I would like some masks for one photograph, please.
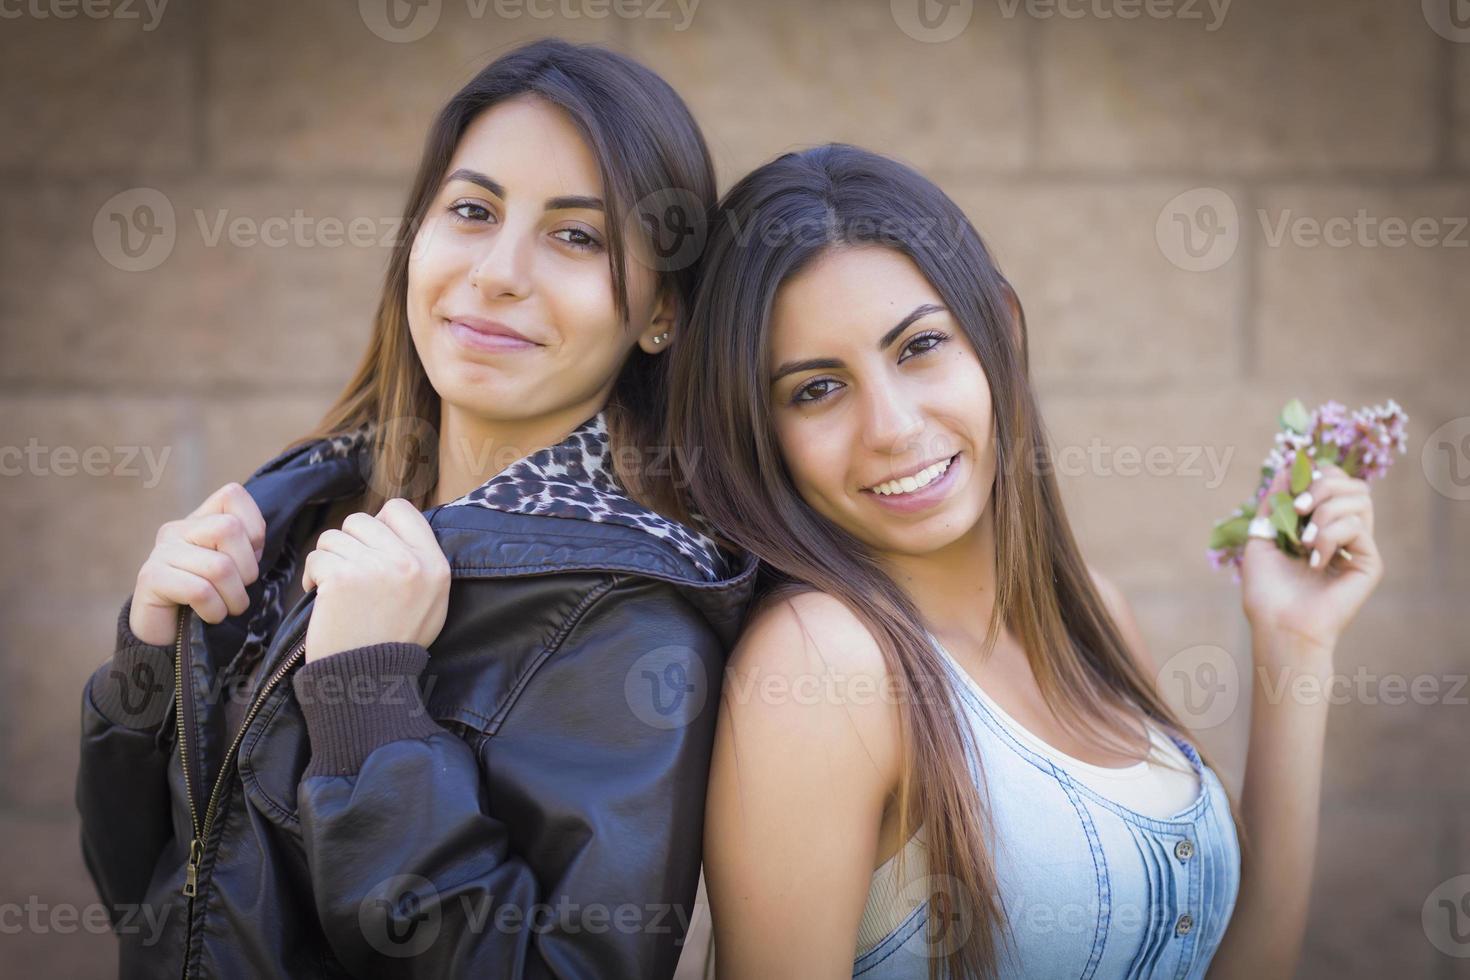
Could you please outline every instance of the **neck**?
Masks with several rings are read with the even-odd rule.
[[[484,418],[447,402],[441,402],[438,453],[438,481],[430,499],[431,507],[455,500],[491,479],[520,459],[535,452],[562,442],[572,431],[602,408],[602,403],[587,400],[551,413],[530,418],[507,420]]]
[[[963,645],[977,647],[982,644],[994,612],[996,572],[993,508],[993,498],[973,528],[952,543],[936,551],[920,555],[890,554],[884,557],[883,562],[892,578],[909,596],[932,631],[950,647],[950,636],[966,641]]]

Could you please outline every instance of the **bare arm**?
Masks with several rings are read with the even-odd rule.
[[[1254,660],[1258,663],[1292,662],[1295,666],[1255,671],[1249,745],[1241,804],[1243,824],[1251,846],[1243,849],[1240,890],[1230,924],[1208,972],[1211,978],[1266,978],[1291,976],[1300,953],[1308,909],[1317,840],[1326,725],[1329,703],[1325,697],[1293,698],[1289,693],[1299,677],[1314,677],[1324,691],[1331,669],[1331,651],[1300,645],[1294,650],[1283,649],[1286,640],[1253,632]]]
[[[720,980],[781,976],[850,978],[859,924],[870,884],[885,799],[897,775],[897,714],[882,686],[883,660],[874,640],[853,614],[831,597],[810,593],[755,614],[733,656],[724,683],[707,801],[704,862],[715,932],[715,950]]]

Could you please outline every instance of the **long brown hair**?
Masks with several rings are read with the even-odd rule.
[[[872,549],[813,509],[798,495],[780,454],[770,407],[770,318],[777,292],[785,281],[830,249],[861,245],[888,247],[909,257],[941,295],[983,365],[991,389],[998,461],[993,500],[996,547],[996,597],[984,649],[993,648],[1003,622],[1021,642],[1041,692],[1067,730],[1127,747],[1120,719],[1149,718],[1184,737],[1185,730],[1137,663],[1102,600],[1070,529],[1049,460],[1046,435],[1030,381],[1026,326],[1019,299],[964,213],[930,181],[901,164],[855,147],[835,144],[783,156],[749,174],[728,192],[714,213],[695,303],[672,369],[670,432],[682,455],[696,452],[701,464],[688,474],[682,505],[707,517],[727,538],[762,559],[765,603],[798,591],[819,590],[842,600],[873,633],[898,688],[904,764],[897,800],[901,841],[915,825],[925,827],[931,880],[952,883],[958,894],[935,896],[958,904],[972,926],[963,942],[930,960],[931,975],[944,963],[953,977],[993,973],[1000,954],[992,930],[1005,921],[982,828],[987,816],[969,765],[980,762],[945,667],[911,598],[885,573]]]
[[[481,112],[507,99],[532,94],[566,111],[597,159],[604,190],[609,258],[616,309],[625,329],[629,327],[627,247],[652,258],[660,293],[671,296],[681,317],[692,305],[694,262],[658,261],[670,251],[656,239],[666,232],[661,206],[671,200],[680,203],[678,234],[699,235],[717,193],[713,167],[703,135],[684,102],[661,77],[633,60],[604,48],[547,38],[520,45],[483,68],[446,103],[431,124],[404,211],[406,226],[390,257],[368,347],[349,382],[313,431],[291,445],[367,430],[371,431],[370,476],[362,508],[373,513],[387,498],[404,496],[423,508],[437,479],[437,431],[440,403],[412,343],[406,309],[410,260],[415,234],[437,194],[464,131]],[[666,356],[649,354],[634,346],[616,381],[606,407],[616,473],[632,496],[657,509],[669,509],[675,497],[672,471],[630,463],[620,446],[646,450],[661,444],[667,385]]]

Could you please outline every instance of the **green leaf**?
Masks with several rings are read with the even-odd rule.
[[[1292,467],[1290,479],[1291,494],[1296,495],[1301,493],[1307,489],[1311,482],[1311,477],[1313,466],[1312,458],[1308,456],[1305,450],[1300,450],[1296,454]]]
[[[1272,511],[1270,517],[1271,525],[1286,534],[1293,543],[1299,543],[1297,532],[1297,527],[1299,516],[1294,512],[1293,495],[1283,491],[1279,491],[1270,497]]]
[[[1363,451],[1363,446],[1354,446],[1344,461],[1340,464],[1345,473],[1350,477],[1356,477],[1360,465],[1362,461]]]
[[[1212,531],[1209,544],[1210,549],[1226,549],[1244,544],[1248,539],[1248,527],[1250,518],[1244,517],[1235,517],[1217,524]]]
[[[1299,399],[1292,399],[1282,410],[1279,421],[1282,427],[1297,433],[1305,434],[1310,421],[1310,414]]]

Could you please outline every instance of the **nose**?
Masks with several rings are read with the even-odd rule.
[[[903,456],[919,448],[920,437],[925,429],[925,418],[916,392],[901,384],[879,382],[868,386],[863,401],[863,434],[865,447],[876,453],[893,456]]]
[[[517,299],[526,297],[531,292],[531,235],[521,232],[506,224],[495,234],[487,237],[483,250],[471,265],[469,272],[470,284],[488,298],[502,298]]]

